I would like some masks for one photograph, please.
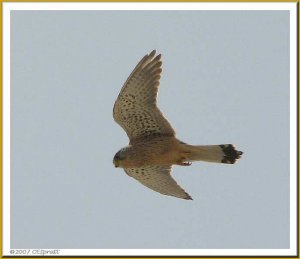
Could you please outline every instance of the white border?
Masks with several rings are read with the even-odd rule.
[[[3,229],[2,240],[2,245],[3,255],[7,253],[7,248],[10,248],[10,11],[4,11],[5,8],[3,7],[3,33],[2,37],[3,41],[3,59],[2,63],[3,73],[3,85],[2,89],[3,97],[3,109],[2,113],[3,117],[3,126],[2,139],[3,147],[2,151],[3,153],[2,178],[2,188],[3,192],[2,195],[3,214],[2,223]]]
[[[26,255],[35,256],[47,255],[60,256],[142,256],[148,255],[167,256],[241,256],[245,255],[250,256],[287,256],[296,255],[297,239],[297,220],[296,216],[297,208],[297,168],[296,164],[297,158],[296,132],[297,100],[297,48],[296,44],[297,30],[297,3],[3,3],[3,256],[13,256],[12,251],[17,251],[10,249],[10,11],[15,10],[289,10],[290,12],[290,135],[290,225],[290,249],[61,249],[57,250],[53,249],[22,249]]]
[[[153,3],[149,2],[141,3],[134,3],[130,2],[126,3],[110,3],[106,2],[104,3],[3,3],[4,7],[10,10],[291,10],[296,8],[296,3],[199,3],[185,3],[181,2],[171,3],[165,2]]]
[[[297,204],[298,200],[297,193],[297,186],[298,182],[297,173],[297,97],[297,70],[298,72],[297,63],[297,4],[295,7],[290,10],[290,249],[296,251],[297,249]]]

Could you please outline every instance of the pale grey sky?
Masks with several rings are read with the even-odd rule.
[[[289,248],[289,11],[13,11],[11,17],[11,218],[11,242],[12,248],[179,248]],[[191,144],[214,144],[233,143],[244,152],[243,158],[235,165],[195,163],[190,167],[173,167],[173,177],[193,197],[194,201],[185,201],[153,192],[126,175],[123,170],[114,168],[112,158],[117,151],[128,143],[127,135],[112,119],[113,104],[124,82],[141,57],[153,49],[162,54],[163,70],[158,100],[159,107],[175,128],[179,139]]]

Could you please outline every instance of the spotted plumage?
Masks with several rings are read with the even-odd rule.
[[[116,167],[122,167],[128,175],[134,178],[147,187],[159,193],[184,199],[191,200],[191,196],[182,189],[171,176],[172,165],[190,166],[192,161],[202,161],[231,164],[235,163],[237,159],[241,158],[242,152],[236,150],[232,144],[197,146],[187,144],[179,140],[175,136],[175,132],[171,125],[158,108],[157,105],[157,95],[162,69],[161,55],[155,56],[155,49],[149,54],[144,56],[134,69],[126,81],[114,105],[113,112],[113,116],[115,120],[125,131],[129,138],[129,145],[116,153],[113,162]]]
[[[160,61],[161,55],[155,57],[155,51],[151,51],[150,55],[146,55],[138,64],[128,78],[123,87],[114,106],[113,112],[114,118],[126,132],[131,142],[135,140],[138,137],[143,137],[155,134],[173,136],[175,133],[170,124],[163,116],[156,104],[156,99],[158,91],[159,81],[162,70],[161,68],[162,62]]]

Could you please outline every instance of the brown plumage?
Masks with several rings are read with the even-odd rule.
[[[174,130],[168,121],[162,114],[158,108],[156,103],[162,64],[160,55],[155,56],[155,49],[148,55],[144,56],[134,69],[126,81],[115,103],[113,111],[113,116],[116,122],[124,129],[128,136],[130,141],[128,146],[118,151],[114,157],[113,162],[115,166],[123,168],[128,175],[134,178],[149,188],[162,194],[168,195],[190,200],[191,196],[182,189],[171,176],[171,169],[172,165],[190,166],[192,161],[205,161],[209,162],[233,164],[241,157],[242,152],[236,150],[232,144],[197,146],[189,145],[177,139]]]

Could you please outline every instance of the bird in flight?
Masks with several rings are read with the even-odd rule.
[[[175,136],[175,132],[170,123],[163,115],[157,106],[157,95],[162,69],[161,54],[157,55],[154,49],[150,54],[144,56],[136,66],[130,75],[123,86],[114,105],[113,112],[114,119],[125,131],[129,138],[129,145],[123,148],[116,153],[113,159],[113,164],[124,169],[126,173],[147,187],[162,194],[184,199],[188,200],[192,200],[191,196],[181,188],[171,176],[172,165],[189,166],[195,161],[202,161],[218,163],[233,164],[240,158],[243,152],[236,150],[233,144],[209,145],[190,145],[178,140]]]

